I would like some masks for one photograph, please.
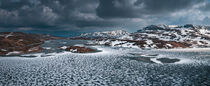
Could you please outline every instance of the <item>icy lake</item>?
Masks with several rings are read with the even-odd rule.
[[[163,86],[187,86],[191,85],[200,86],[210,85],[210,48],[206,48],[200,49],[196,48],[190,49],[172,49],[144,50],[132,48],[111,47],[101,46],[89,46],[100,50],[102,52],[81,54],[61,51],[57,48],[61,46],[76,45],[80,45],[87,42],[83,40],[55,40],[53,41],[46,41],[42,46],[46,49],[40,53],[22,56],[6,57],[0,57],[0,86],[29,86],[36,85],[40,86],[51,85],[61,85],[59,86],[67,85],[71,86],[78,85],[107,85],[122,86],[126,85],[133,86],[140,85],[148,86],[146,85]]]

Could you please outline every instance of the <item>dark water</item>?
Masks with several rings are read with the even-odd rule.
[[[143,50],[124,48],[114,48],[99,46],[94,47],[103,51],[102,52],[87,54],[64,53],[60,52],[48,57],[23,58],[21,57],[4,57],[0,58],[0,86],[21,86],[19,85],[25,86],[38,85],[36,86],[53,85],[59,85],[63,86],[67,85],[71,86],[78,85],[92,85],[90,86],[98,85],[125,86],[123,85],[130,86],[180,86],[206,86],[210,85],[210,50],[198,51],[189,51],[185,52],[181,51],[172,51],[150,50]],[[50,47],[53,49],[59,47],[64,44],[65,45],[72,45],[85,42],[87,41],[76,41],[58,40],[54,41],[47,42],[42,46],[46,47]],[[172,59],[179,59],[180,61],[168,63],[157,63],[156,61],[161,58],[165,58]],[[49,49],[49,52],[55,52]],[[42,52],[47,52],[46,50]]]

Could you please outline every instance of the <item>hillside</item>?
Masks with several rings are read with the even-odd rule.
[[[123,30],[112,31],[100,32],[90,33],[82,34],[75,38],[86,39],[91,39],[95,41],[91,41],[90,44],[100,44],[112,46],[131,47],[150,48],[183,48],[202,47],[210,47],[210,35],[209,26],[204,26],[187,24],[182,26],[172,25],[152,25],[145,27],[144,28],[133,33],[129,33]]]

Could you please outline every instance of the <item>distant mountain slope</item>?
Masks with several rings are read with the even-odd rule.
[[[147,48],[177,48],[182,47],[180,48],[195,47],[210,47],[210,30],[209,32],[210,27],[208,26],[203,26],[197,25],[187,24],[182,26],[172,25],[151,25],[144,28],[134,33],[129,33],[125,31],[121,30],[113,31],[99,32],[83,34],[82,35],[77,37],[78,38],[94,39],[96,40],[91,43],[93,44],[104,44],[114,46],[131,47],[136,46],[134,47]]]
[[[85,38],[91,38],[95,39],[100,38],[110,38],[115,39],[122,38],[126,36],[129,36],[131,34],[126,31],[122,30],[117,30],[115,31],[110,31],[100,32],[88,33],[82,34],[78,37]]]

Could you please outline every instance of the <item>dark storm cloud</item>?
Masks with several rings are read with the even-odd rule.
[[[127,18],[140,17],[144,15],[153,15],[162,14],[169,13],[185,9],[190,8],[196,4],[203,2],[205,1],[203,0],[100,0],[100,3],[97,9],[97,13],[100,17],[107,18],[111,18],[120,17]]]
[[[13,26],[32,26],[43,27],[60,26],[68,24],[73,25],[77,25],[79,21],[85,22],[83,21],[88,21],[92,22],[96,20],[97,19],[93,19],[96,17],[94,14],[97,2],[95,2],[95,0],[50,0],[1,0],[0,3],[0,26],[6,27]]]
[[[129,23],[135,23],[136,20],[143,23],[139,25],[143,25],[146,23],[152,23],[149,21],[160,22],[165,18],[159,17],[159,15],[164,16],[169,16],[168,14],[190,9],[194,6],[200,3],[206,3],[206,6],[199,8],[203,11],[209,11],[209,3],[205,0],[0,0],[0,24],[1,30],[4,28],[10,28],[11,30],[15,28],[24,27],[16,30],[44,30],[48,31],[67,30],[69,27],[69,30],[76,29],[80,30],[84,28],[91,27],[97,28],[108,27],[125,26],[129,26]],[[173,17],[170,17],[170,20],[173,20]],[[206,17],[207,21],[209,17]],[[135,21],[131,20],[134,19]]]
[[[199,8],[203,11],[210,11],[210,3],[205,3],[204,5]]]

